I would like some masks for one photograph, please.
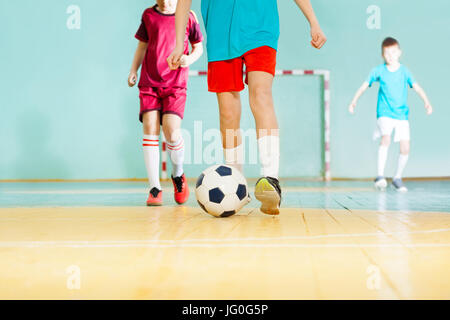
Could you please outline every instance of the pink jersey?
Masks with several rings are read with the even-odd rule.
[[[166,15],[156,10],[156,6],[145,10],[142,17],[142,22],[135,36],[139,41],[148,42],[148,48],[142,66],[141,75],[138,87],[174,87],[187,88],[188,68],[180,68],[176,70],[170,70],[168,66],[167,59],[175,47],[176,43],[175,14]],[[191,11],[186,31],[184,55],[189,53],[189,43],[194,44],[203,41],[203,37],[200,28],[199,24],[194,14]]]

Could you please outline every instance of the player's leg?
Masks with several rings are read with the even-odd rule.
[[[275,112],[272,94],[273,75],[267,72],[255,71],[250,71],[248,74],[249,94],[251,110],[254,116],[257,133],[259,156],[261,167],[262,178],[258,180],[255,189],[255,197],[262,202],[261,211],[267,214],[279,214],[279,208],[281,201],[281,190],[278,179],[279,173],[280,144],[279,139],[279,130]]]
[[[261,170],[262,175],[272,177],[278,179],[279,171],[279,130],[273,102],[272,91],[273,76],[265,72],[254,71],[248,73],[249,83],[249,96],[251,109],[255,120],[255,124],[257,132],[258,145],[260,154]]]
[[[220,127],[222,139],[223,151],[226,164],[234,167],[243,173],[244,153],[242,139],[240,129],[241,107],[240,93],[245,87],[243,81],[243,58],[237,58],[232,60],[211,62],[208,65],[208,91],[216,93],[218,101],[220,118]],[[250,194],[247,199],[251,201]]]
[[[377,121],[378,130],[381,135],[381,140],[378,151],[377,176],[374,183],[376,188],[381,190],[385,190],[387,186],[387,182],[384,175],[387,158],[389,149],[391,142],[391,136],[394,126],[394,119],[386,117],[380,117]]]
[[[188,200],[189,194],[189,190],[183,168],[185,151],[185,147],[184,140],[181,133],[181,119],[179,116],[172,114],[165,114],[163,117],[163,131],[166,138],[168,154],[171,161],[172,167],[171,177],[174,188],[174,195],[175,201],[179,204],[183,204]]]
[[[220,117],[220,125],[225,163],[234,167],[243,172],[244,152],[240,132],[241,103],[240,98],[240,91],[244,90],[243,75],[243,58],[237,58],[231,60],[210,62],[208,65],[208,91],[217,93]]]
[[[168,154],[172,165],[172,172],[171,177],[174,188],[174,195],[175,201],[179,204],[183,204],[188,200],[189,194],[189,190],[183,167],[185,152],[185,145],[181,130],[181,125],[184,114],[186,99],[186,89],[180,88],[169,88],[167,89],[162,89],[164,92],[162,101],[163,107],[162,125],[165,138],[166,138]]]
[[[158,206],[162,205],[162,189],[160,183],[159,171],[160,163],[159,137],[160,135],[160,111],[156,110],[152,111],[148,111],[142,114],[141,119],[142,119],[144,136],[143,137],[143,150],[150,190],[149,196],[147,200],[147,205],[152,206]]]
[[[410,141],[408,140],[401,140],[400,143],[400,153],[398,163],[397,171],[394,177],[394,179],[401,179],[404,169],[405,168],[409,158],[410,146]]]
[[[220,126],[225,162],[226,164],[234,167],[243,172],[244,153],[241,134],[240,131],[241,105],[240,94],[239,92],[234,91],[232,92],[223,92],[217,93],[217,97],[218,101],[220,118]]]
[[[377,174],[377,176],[375,180],[375,188],[384,190],[387,186],[387,182],[384,175],[386,162],[387,160],[388,152],[391,141],[391,136],[389,135],[382,135],[381,140],[378,151]]]
[[[402,180],[402,176],[404,169],[405,168],[409,158],[410,146],[410,141],[408,140],[401,140],[400,143],[400,153],[398,161],[398,165],[397,170],[392,182],[393,185],[396,189],[397,190],[401,192],[407,192],[408,190],[403,184]]]
[[[184,141],[181,132],[181,123],[182,119],[178,116],[173,114],[164,114],[162,122],[164,135],[166,139],[169,157],[172,163],[172,177],[181,177],[184,173],[183,167],[184,161]]]
[[[261,203],[261,211],[267,214],[279,214],[279,208],[281,201],[281,190],[278,179],[279,171],[279,167],[280,147],[278,125],[274,108],[272,93],[272,88],[276,65],[276,49],[265,46],[251,50],[244,55],[244,59],[247,69],[247,77],[246,81],[249,87],[249,92],[250,104],[255,120],[257,132],[259,155],[262,172],[262,178],[258,180],[255,189],[255,196]]]
[[[400,141],[400,153],[398,161],[398,165],[397,170],[392,183],[394,187],[397,190],[401,192],[407,192],[408,190],[403,184],[402,179],[402,175],[407,163],[409,158],[410,148],[410,131],[409,122],[406,120],[398,120],[395,130],[395,141]]]
[[[229,92],[223,92],[217,93],[217,97],[219,106],[220,120],[220,126],[224,156],[225,160],[225,164],[232,166],[243,173],[244,154],[244,150],[240,128],[241,106],[240,93],[236,91]],[[248,194],[247,202],[250,203],[251,199],[250,194]]]

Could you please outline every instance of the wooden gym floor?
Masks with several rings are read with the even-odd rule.
[[[139,182],[69,183],[0,183],[0,299],[450,299],[450,181],[407,181],[410,192],[402,195],[390,189],[385,192],[374,192],[371,182],[310,182],[289,180],[284,182],[284,201],[280,216],[273,217],[260,214],[255,200],[236,216],[224,219],[213,218],[201,211],[196,204],[193,189],[187,206],[174,206],[171,187],[165,184],[164,197],[167,207],[149,208],[142,205],[146,198],[146,184]]]

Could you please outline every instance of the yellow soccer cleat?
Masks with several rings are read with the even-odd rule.
[[[261,205],[260,209],[263,213],[271,215],[278,215],[280,207],[281,201],[281,189],[278,180],[274,178],[270,177],[263,177],[258,180],[255,187],[255,195],[256,199],[260,201]]]

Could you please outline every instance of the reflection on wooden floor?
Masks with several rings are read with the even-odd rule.
[[[57,207],[53,208],[0,208],[0,299],[253,299],[450,299],[450,214],[443,212],[350,210],[341,209],[312,209],[284,208],[278,217],[265,216],[254,208],[247,208],[238,215],[227,219],[212,218],[195,207]]]

